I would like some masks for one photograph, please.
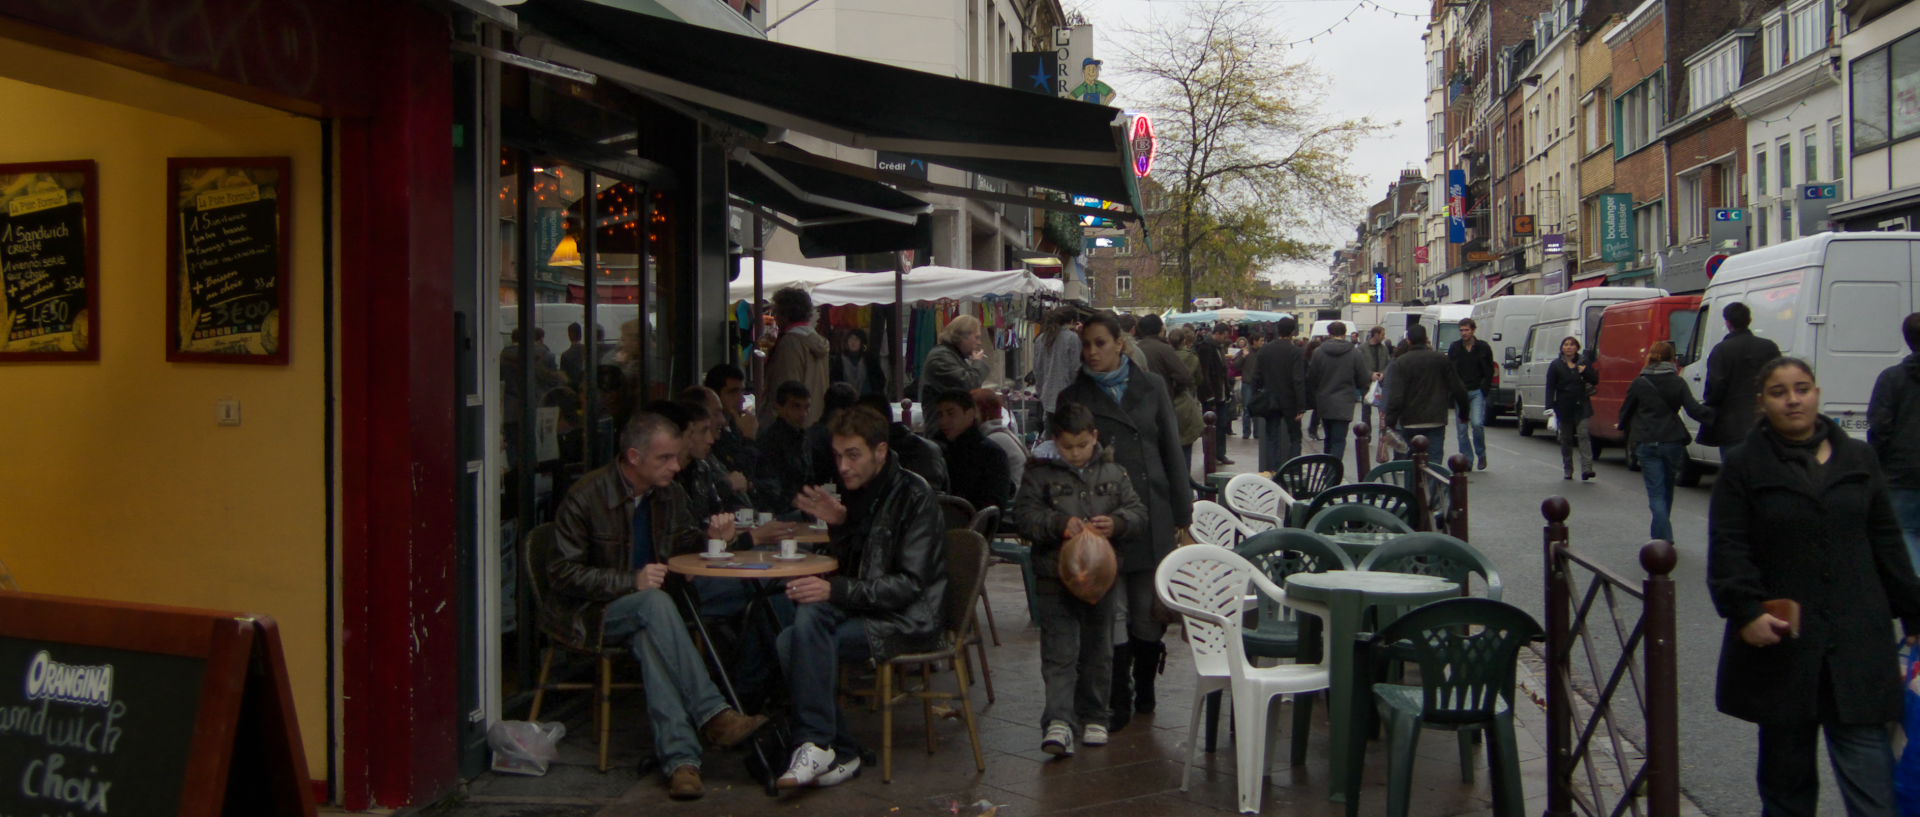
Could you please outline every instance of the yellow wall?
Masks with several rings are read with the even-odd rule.
[[[62,54],[0,39],[0,109],[11,113],[0,138],[0,162],[91,159],[97,163],[99,205],[99,362],[0,364],[0,554],[27,591],[264,613],[278,619],[286,644],[293,692],[312,776],[326,775],[326,556],[322,306],[321,133],[317,122]],[[165,350],[167,157],[291,156],[291,365],[253,366],[167,363]],[[241,400],[242,426],[216,426],[216,400]]]

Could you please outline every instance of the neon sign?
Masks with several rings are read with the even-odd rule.
[[[1146,115],[1138,115],[1133,120],[1130,139],[1133,157],[1133,167],[1137,177],[1146,177],[1151,171],[1157,152],[1157,143],[1150,120]]]

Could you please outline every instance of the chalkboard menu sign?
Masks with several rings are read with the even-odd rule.
[[[285,158],[225,159],[170,159],[168,360],[279,364],[287,361],[289,291],[287,251],[290,161]]]
[[[0,816],[49,817],[56,815],[311,815],[315,813],[276,629],[268,617],[17,593],[0,593],[0,780]]]
[[[0,360],[97,360],[97,202],[95,166],[92,161],[0,165]]]

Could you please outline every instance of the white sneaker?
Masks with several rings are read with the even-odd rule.
[[[1071,728],[1066,722],[1056,720],[1049,725],[1045,733],[1041,749],[1046,753],[1058,756],[1069,757],[1074,754],[1074,740]]]
[[[1083,744],[1089,746],[1102,746],[1107,744],[1109,740],[1109,732],[1106,726],[1097,724],[1090,724],[1084,727],[1082,740]]]
[[[828,771],[834,758],[834,751],[811,743],[803,743],[792,753],[789,768],[777,781],[777,787],[783,789],[802,787],[811,784],[824,773]]]
[[[846,781],[858,775],[861,767],[861,758],[856,754],[846,761],[833,766],[813,780],[812,786],[825,787],[833,786]]]

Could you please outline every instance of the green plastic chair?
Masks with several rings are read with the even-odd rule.
[[[1310,519],[1305,526],[1308,531],[1322,535],[1348,531],[1378,531],[1409,534],[1414,532],[1413,527],[1396,514],[1378,507],[1362,503],[1346,503],[1328,507]]]
[[[1338,485],[1320,492],[1307,506],[1304,512],[1296,511],[1301,503],[1295,504],[1296,512],[1301,514],[1295,518],[1295,525],[1303,527],[1323,510],[1337,505],[1355,503],[1370,505],[1393,513],[1409,525],[1415,527],[1415,499],[1411,491],[1397,485],[1369,482]]]
[[[1449,508],[1452,471],[1442,464],[1433,461],[1427,468],[1449,481],[1429,482],[1429,507],[1436,516],[1436,529],[1443,529],[1446,512]],[[1414,484],[1413,462],[1409,460],[1399,460],[1383,463],[1368,471],[1366,482],[1377,482],[1395,485],[1412,492]]]
[[[1502,580],[1490,559],[1466,542],[1445,534],[1430,532],[1420,532],[1398,537],[1378,547],[1361,562],[1359,569],[1441,577],[1456,582],[1465,590],[1473,574],[1478,574],[1486,585],[1486,598],[1498,601],[1502,598]]]
[[[1370,699],[1387,726],[1389,756],[1388,817],[1408,815],[1412,770],[1420,730],[1485,730],[1495,815],[1520,817],[1525,806],[1513,720],[1516,662],[1520,647],[1543,636],[1541,626],[1523,610],[1503,602],[1482,598],[1448,599],[1422,606],[1394,621],[1360,645],[1362,665],[1375,668],[1390,657],[1413,662],[1420,670],[1421,685],[1372,683],[1372,695],[1354,695],[1353,718],[1366,718]],[[1357,816],[1364,757],[1364,740],[1352,741],[1346,796],[1348,817]],[[1461,740],[1462,780],[1471,783],[1472,743]],[[1357,677],[1374,677],[1366,671]]]
[[[1293,458],[1282,464],[1273,480],[1298,501],[1308,501],[1317,494],[1342,482],[1344,477],[1344,462],[1340,458],[1326,454],[1308,454]]]
[[[1277,585],[1283,585],[1286,577],[1293,574],[1355,569],[1352,562],[1339,546],[1319,535],[1296,529],[1275,529],[1245,539],[1234,551],[1252,564]],[[1242,643],[1249,659],[1292,659],[1298,663],[1318,663],[1322,651],[1317,618],[1298,619],[1288,616],[1281,605],[1263,597],[1257,610],[1255,624],[1242,629]],[[1311,698],[1296,698],[1292,763],[1304,763],[1305,742],[1302,738],[1310,728]],[[1211,753],[1216,745],[1219,697],[1209,696],[1205,750]]]

